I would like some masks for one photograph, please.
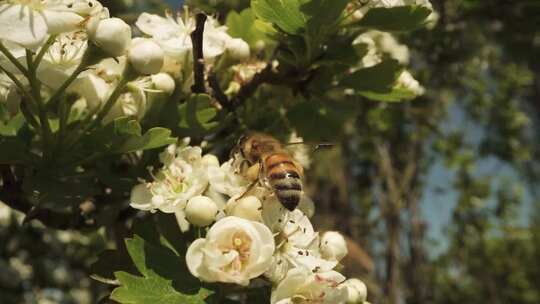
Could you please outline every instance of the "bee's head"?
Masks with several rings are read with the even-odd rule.
[[[262,133],[249,133],[242,136],[239,140],[237,145],[238,149],[238,153],[252,164],[256,163],[263,155],[270,152],[275,151],[280,148],[280,143],[276,139],[269,135]]]

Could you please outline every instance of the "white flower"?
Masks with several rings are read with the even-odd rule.
[[[227,44],[227,50],[230,55],[233,59],[239,60],[243,60],[250,57],[250,50],[249,46],[244,40],[237,38],[231,38]]]
[[[95,43],[95,44],[109,55],[115,57],[125,54],[131,42],[131,27],[121,19],[117,18],[108,18],[99,21],[96,27],[95,32],[89,33],[89,39]]]
[[[400,88],[404,88],[410,91],[416,95],[417,96],[423,95],[425,93],[425,89],[412,75],[409,71],[404,70],[401,74],[397,80],[397,82],[396,87]]]
[[[162,48],[167,56],[180,61],[185,60],[187,53],[191,52],[192,48],[192,43],[190,35],[195,29],[195,22],[194,18],[190,16],[182,19],[180,15],[174,16],[167,12],[166,17],[145,13],[141,14],[136,22],[136,26],[144,33],[152,37]],[[239,42],[234,40],[231,36],[227,34],[227,28],[218,24],[217,20],[208,16],[205,26],[203,36],[203,54],[205,59],[212,59],[224,53],[229,47],[238,52]],[[243,48],[239,55],[245,56],[245,48]]]
[[[274,249],[274,241],[271,231],[263,224],[236,217],[229,216],[215,223],[209,230],[205,239],[201,238],[194,241],[190,246],[186,254],[186,262],[191,273],[202,280],[208,282],[217,282],[232,283],[247,286],[250,280],[259,276],[269,267]]]
[[[229,201],[226,206],[226,214],[239,217],[254,221],[262,221],[262,213],[261,215],[262,208],[262,204],[260,200],[256,196],[250,195],[242,198],[232,197]]]
[[[10,207],[9,207],[0,201],[0,226],[7,226],[11,223],[11,219],[13,212]]]
[[[48,35],[46,34],[58,34],[75,30],[85,19],[70,7],[68,1],[60,0],[13,0],[11,1],[3,1],[0,5],[0,39],[6,40],[34,50],[38,48]]]
[[[276,250],[273,257],[273,261],[272,265],[264,275],[273,282],[279,282],[287,273],[290,269],[298,267],[306,268],[313,272],[329,271],[337,265],[337,261],[330,261],[322,258],[319,251],[319,235],[314,230],[309,218],[301,211],[297,209],[291,212],[282,207],[275,197],[273,197],[263,202],[263,222],[275,233]]]
[[[159,91],[163,92],[169,95],[172,94],[175,88],[175,82],[173,78],[167,73],[159,73],[149,76],[151,77],[151,81],[155,89]]]
[[[320,245],[320,249],[322,257],[328,260],[339,261],[348,254],[347,244],[343,236],[338,232],[332,231],[328,231],[323,234],[321,238]]]
[[[345,289],[347,292],[347,304],[365,304],[367,297],[367,288],[365,284],[360,279],[352,278],[345,281],[340,287]]]
[[[210,184],[212,188],[216,191],[227,195],[231,197],[239,195],[245,192],[250,183],[250,182],[235,170],[235,166],[233,165],[234,159],[232,159],[220,165],[222,167],[211,167],[208,172]]]
[[[22,99],[22,97],[17,87],[9,77],[5,73],[0,73],[0,104],[5,104],[6,108],[11,115],[14,115],[18,113],[20,104]]]
[[[382,7],[386,8],[390,8],[399,6],[414,5],[424,6],[434,12],[432,5],[428,0],[369,0],[363,2],[358,8],[357,10],[353,12],[352,16],[355,20],[359,20],[363,18],[371,8]],[[427,19],[437,18],[430,15]]]
[[[111,85],[102,78],[98,76],[93,73],[89,73],[89,74],[75,81],[72,86],[72,90],[78,93],[83,98],[89,111],[94,111],[104,103],[109,95],[111,89],[112,89]]]
[[[263,70],[267,65],[267,63],[260,61],[252,62],[241,63],[236,65],[231,68],[234,74],[234,81],[240,84],[244,84],[250,82],[256,74]]]
[[[128,51],[128,59],[130,63],[135,69],[137,71],[142,74],[154,74],[158,73],[163,65],[164,59],[164,53],[160,46],[152,40],[144,38],[136,38],[132,40],[131,46]]]
[[[143,88],[139,86],[134,83],[129,83],[126,87],[124,92],[120,95],[113,106],[103,120],[103,123],[106,124],[119,117],[124,116],[130,116],[134,117],[139,120],[143,117],[146,112],[147,102],[146,95]]]
[[[191,224],[202,227],[210,225],[216,218],[216,216],[218,213],[218,207],[214,201],[208,197],[200,195],[192,198],[188,201],[187,205],[185,210],[186,218]]]
[[[407,46],[400,44],[392,34],[385,32],[370,30],[360,35],[353,41],[353,45],[361,45],[366,48],[367,52],[362,59],[361,67],[370,67],[382,62],[383,56],[386,54],[395,59],[402,64],[408,64],[410,57],[409,50]]]
[[[51,88],[56,89],[60,87],[76,69],[79,65],[87,48],[87,35],[82,31],[76,31],[67,33],[60,34],[49,48],[45,54],[42,61],[39,66],[37,71],[37,75],[40,80]],[[89,73],[83,73],[78,76],[79,79],[86,76]]]
[[[286,276],[277,286],[272,292],[271,299],[272,304],[314,303],[325,304],[344,304],[347,300],[347,292],[344,288],[339,288],[339,284],[345,280],[345,277],[336,271],[330,271],[319,273],[313,273],[307,269],[301,268],[296,268],[289,271]]]
[[[187,20],[187,24],[185,24],[181,17],[174,18],[168,11],[165,18],[154,14],[142,13],[138,18],[135,24],[143,33],[152,37],[162,48],[167,56],[180,60],[184,59],[184,55],[190,51],[192,47],[190,36],[190,33],[195,29],[194,24],[194,20],[191,18]]]
[[[190,146],[177,148],[176,145],[170,145],[165,151],[160,154],[160,160],[164,166],[154,174],[154,181],[144,184],[146,191],[144,191],[140,185],[131,193],[131,206],[136,209],[152,211],[157,210],[167,213],[175,213],[179,222],[182,231],[189,229],[189,223],[185,219],[185,210],[188,200],[196,196],[203,194],[208,185],[208,165],[202,162],[202,151],[200,147],[192,147]]]

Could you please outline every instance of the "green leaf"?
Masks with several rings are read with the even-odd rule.
[[[329,29],[333,28],[338,21],[349,0],[282,0],[278,1],[272,0],[251,0],[251,6],[256,16],[264,21],[274,24],[285,33],[297,35],[307,33],[318,35],[323,35],[327,33]]]
[[[123,144],[119,147],[113,150],[113,152],[120,153],[124,153],[131,152],[139,150],[144,150],[156,148],[175,143],[177,141],[176,138],[170,137],[171,131],[165,128],[157,127],[148,130],[144,135],[140,136],[133,136],[125,140]]]
[[[137,276],[121,271],[113,273],[120,283],[120,287],[118,287],[111,293],[111,299],[120,303],[139,304],[168,303],[178,303],[201,304],[205,303],[205,299],[211,294],[211,291],[200,287],[199,281],[190,275],[187,269],[184,258],[177,255],[167,247],[147,242],[139,236],[135,234],[134,238],[126,240],[126,246],[129,254],[137,269],[143,276]]]
[[[372,67],[361,69],[347,76],[341,80],[341,84],[347,87],[352,88],[361,93],[374,93],[385,94],[391,92],[397,79],[402,72],[402,68],[397,60],[391,59],[392,60],[387,60]]]
[[[423,6],[410,5],[412,6],[402,6],[387,8],[379,7],[381,8],[371,8],[363,18],[359,21],[358,25],[368,28],[384,31],[411,31],[423,26],[427,18],[431,14],[431,10]]]
[[[369,99],[378,101],[391,102],[397,102],[413,99],[418,96],[413,92],[405,88],[394,88],[388,93],[383,94],[374,92],[359,92],[359,94]]]
[[[348,0],[312,0],[307,2],[301,7],[302,11],[307,17],[308,21],[307,26],[309,28],[309,32],[316,35],[324,35],[327,31],[329,29],[333,28],[338,21],[345,8],[350,1]]]
[[[159,127],[149,129],[146,133],[142,134],[142,129],[138,121],[128,117],[120,117],[110,123],[102,128],[96,131],[85,139],[85,144],[91,151],[100,151],[110,153],[125,153],[156,148],[177,142],[175,138],[170,137],[171,131],[167,129]]]
[[[238,14],[235,10],[230,12],[227,17],[226,24],[228,29],[228,33],[235,38],[240,38],[247,42],[252,49],[256,47],[257,43],[261,41],[265,41],[269,40],[266,34],[269,30],[260,30],[264,25],[256,25],[256,21],[263,22],[260,20],[256,20],[255,16],[253,12],[249,7]]]
[[[251,0],[251,7],[258,18],[262,19],[264,21],[272,23],[288,34],[300,34],[307,24],[306,16],[301,11],[301,6],[305,0],[301,1],[302,0]]]
[[[7,136],[16,136],[19,129],[24,125],[25,121],[25,120],[24,116],[20,113],[4,121],[0,121],[0,135]]]
[[[22,187],[24,192],[32,197],[32,201],[38,202],[40,207],[61,211],[77,208],[81,201],[102,193],[101,186],[96,183],[95,176],[91,174],[86,174],[69,170],[65,171],[61,171],[56,167],[51,168],[42,168],[36,170],[36,174],[25,176]]]
[[[24,141],[17,137],[11,136],[8,137],[0,136],[0,164],[28,163],[35,158],[29,151],[29,147],[27,145]]]
[[[287,117],[291,124],[305,140],[310,141],[325,140],[334,139],[341,127],[343,121],[342,117],[335,112],[332,108],[322,103],[313,101],[306,101],[298,104],[289,109],[287,113]]]
[[[98,255],[97,261],[93,263],[90,267],[90,271],[92,275],[92,278],[105,283],[110,283],[106,281],[108,280],[112,281],[115,277],[113,273],[119,270],[126,271],[132,273],[136,273],[136,270],[132,263],[130,262],[129,257],[125,251],[113,250],[105,250]]]
[[[188,246],[187,246],[190,241],[196,238],[195,233],[196,229],[191,229],[185,232],[181,232],[176,217],[172,214],[161,213],[157,213],[156,216],[157,227],[159,231],[160,239],[160,243],[171,248],[176,254],[181,255],[185,255]]]
[[[218,111],[211,103],[211,97],[206,94],[195,94],[184,103],[179,106],[179,110],[181,119],[179,125],[180,128],[184,130],[189,134],[195,135],[193,134],[203,135],[214,130],[219,126],[219,122],[214,120],[216,118]]]

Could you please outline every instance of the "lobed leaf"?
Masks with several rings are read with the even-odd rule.
[[[175,254],[170,248],[154,243],[149,243],[136,234],[132,239],[127,239],[126,244],[127,250],[135,266],[142,276],[138,276],[122,271],[113,273],[120,284],[111,294],[111,299],[122,303],[139,304],[162,303],[193,303],[191,304],[205,303],[205,299],[211,294],[211,291],[200,287],[199,281],[192,276],[187,269],[184,258]]]
[[[375,8],[371,8],[363,18],[359,21],[358,25],[368,28],[384,31],[396,31],[394,32],[411,31],[423,26],[427,18],[432,12],[430,9],[423,6],[409,5],[411,6],[400,6],[388,8],[381,7]]]
[[[306,1],[296,0],[253,0],[251,3],[251,7],[257,16],[264,21],[269,22],[274,24],[283,31],[289,34],[300,34],[305,29],[307,22],[306,16],[301,11],[301,5]]]
[[[369,93],[376,93],[383,94],[391,92],[397,79],[402,72],[402,68],[397,60],[391,59],[382,62],[374,66],[361,69],[343,78],[340,83],[345,86],[354,89],[358,92]]]

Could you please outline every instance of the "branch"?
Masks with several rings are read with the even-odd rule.
[[[39,208],[34,205],[24,197],[21,183],[15,180],[11,170],[10,166],[2,166],[1,169],[3,185],[0,192],[0,200],[13,209],[26,214],[24,221],[27,222],[34,219],[38,220],[48,227],[61,230],[74,229],[94,229],[99,227],[94,220],[87,219],[86,217],[79,213],[79,214],[63,212],[57,212],[52,210]]]
[[[201,12],[196,15],[196,26],[195,30],[191,33],[191,37],[193,48],[194,80],[194,84],[191,89],[193,93],[206,93],[205,78],[204,74],[205,66],[203,52],[203,36],[205,23],[207,16]]]
[[[270,60],[265,68],[255,75],[250,82],[241,87],[238,93],[232,101],[231,107],[235,108],[242,104],[245,100],[254,94],[254,93],[261,84],[269,82],[274,79],[275,75],[272,68],[272,64]]]
[[[208,82],[212,91],[212,95],[222,106],[226,107],[230,111],[234,110],[231,106],[231,104],[228,98],[221,88],[215,72],[211,72],[208,76]]]

